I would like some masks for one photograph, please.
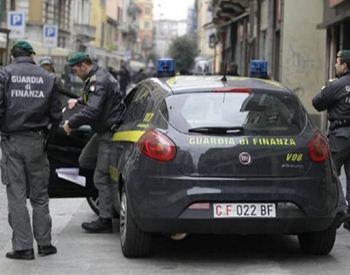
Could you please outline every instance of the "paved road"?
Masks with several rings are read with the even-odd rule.
[[[29,275],[80,274],[130,274],[134,275],[139,274],[242,274],[246,275],[255,274],[284,275],[291,274],[315,274],[319,275],[328,274],[350,274],[350,232],[343,229],[339,230],[335,247],[330,255],[324,257],[306,256],[301,253],[295,236],[191,236],[180,242],[171,241],[162,237],[157,237],[155,241],[153,258],[128,260],[122,256],[119,245],[119,233],[107,234],[87,234],[82,232],[80,228],[80,222],[96,218],[83,199],[53,199],[50,204],[53,221],[53,241],[59,250],[58,254],[42,258],[37,257],[34,261],[17,261],[6,259],[4,256],[7,251],[11,250],[10,231],[7,221],[7,213],[5,189],[0,185],[0,275],[7,275],[25,274]],[[114,220],[115,226],[119,220]]]

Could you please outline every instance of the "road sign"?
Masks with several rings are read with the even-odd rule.
[[[7,23],[8,29],[12,30],[11,31],[10,34],[10,38],[13,39],[24,38],[25,32],[25,13],[22,11],[9,11],[8,14],[7,19]]]
[[[57,25],[51,25],[47,24],[43,26],[43,43],[45,46],[52,47],[57,47],[58,37],[58,29]]]

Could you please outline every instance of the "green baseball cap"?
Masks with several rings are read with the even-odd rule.
[[[31,54],[36,54],[34,50],[30,44],[26,41],[22,40],[20,40],[16,42],[13,47],[16,47],[24,50]]]
[[[69,65],[69,66],[73,66],[80,62],[82,62],[82,61],[90,59],[90,57],[87,53],[81,52],[77,52],[73,54],[69,57],[68,57],[67,61]]]
[[[347,60],[349,59],[350,61],[350,50],[341,50],[337,53],[337,57],[343,59],[347,59]]]

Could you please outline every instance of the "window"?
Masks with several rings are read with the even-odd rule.
[[[162,111],[163,117],[168,120],[171,125],[180,131],[187,132],[190,128],[203,127],[244,127],[244,134],[275,135],[288,135],[300,133],[305,124],[305,113],[297,100],[294,96],[283,93],[279,94],[259,91],[250,93],[197,93],[181,94],[167,97],[165,101],[167,109],[163,106]]]
[[[150,91],[148,87],[144,85],[141,85],[130,96],[132,97],[129,102],[129,96],[126,100],[126,104],[128,105],[127,110],[124,117],[123,122],[124,125],[129,125],[128,128],[132,128],[136,125],[141,121],[143,121],[146,114],[148,112],[153,108],[153,104],[152,97]]]

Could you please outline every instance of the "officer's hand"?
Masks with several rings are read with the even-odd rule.
[[[78,102],[78,100],[76,99],[69,99],[67,103],[68,103],[68,107],[69,109],[73,109],[76,105]]]
[[[72,127],[71,129],[68,123],[68,120],[66,120],[63,126],[63,128],[67,135],[71,135],[70,134],[72,131]]]

